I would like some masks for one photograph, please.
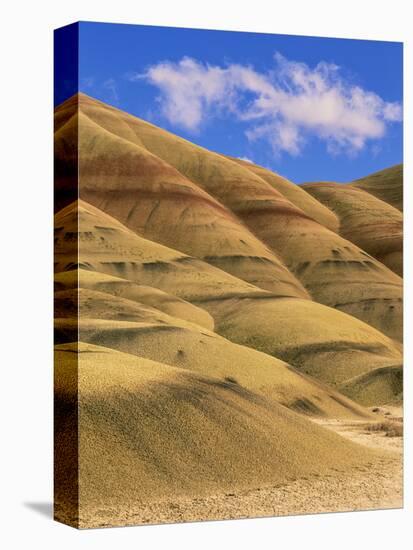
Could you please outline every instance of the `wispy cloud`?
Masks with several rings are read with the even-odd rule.
[[[110,78],[103,82],[103,88],[108,91],[111,97],[110,98],[113,102],[117,103],[119,100],[118,90],[116,81],[112,78]]]
[[[95,78],[91,76],[87,77],[82,77],[80,80],[80,84],[82,88],[93,88],[95,84]]]
[[[333,154],[344,152],[356,153],[364,148],[369,140],[378,140],[384,137],[389,124],[402,120],[401,104],[387,102],[375,93],[349,82],[341,75],[340,67],[330,63],[322,62],[312,68],[304,63],[288,60],[277,52],[274,57],[274,67],[266,73],[259,72],[250,66],[231,64],[223,67],[207,65],[186,56],[176,63],[165,61],[149,67],[143,74],[129,74],[129,80],[143,80],[157,87],[160,93],[158,99],[162,115],[173,124],[195,132],[213,117],[231,117],[246,124],[245,133],[249,140],[267,140],[275,153],[286,152],[292,155],[300,154],[308,140],[315,136],[326,143],[327,150]]]

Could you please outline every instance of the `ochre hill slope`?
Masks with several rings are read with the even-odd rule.
[[[343,237],[357,245],[402,277],[403,231],[403,218],[401,212],[392,206],[361,189],[352,186],[330,182],[304,183],[303,188],[315,198],[335,212],[340,222],[340,233]]]
[[[385,367],[355,377],[347,381],[339,386],[340,392],[350,396],[366,406],[379,405],[401,405],[403,402],[403,370],[401,365]]]
[[[116,134],[113,125],[104,128],[99,119],[93,120],[84,112],[82,100],[78,111],[73,108],[73,118],[78,121],[79,157],[79,197],[113,216],[124,224],[144,237],[206,261],[252,284],[281,295],[309,297],[302,285],[288,270],[278,257],[256,237],[226,208],[170,165],[149,152],[136,141],[132,142],[129,134],[120,130]]]
[[[249,162],[233,157],[226,157],[241,165],[259,176],[277,190],[293,204],[304,212],[310,217],[322,225],[335,232],[338,232],[339,226],[339,222],[337,216],[328,208],[323,204],[316,200],[304,190],[301,186],[297,185],[280,175],[270,170]]]
[[[403,212],[403,164],[399,164],[374,173],[368,176],[355,180],[352,184],[352,186],[362,189],[393,206]]]
[[[154,287],[189,301],[213,298],[255,294],[260,295],[268,293],[200,260],[139,236],[109,215],[81,200],[69,205],[55,215],[55,271],[59,272],[80,268],[97,271],[132,281],[141,285]]]
[[[344,311],[370,324],[393,338],[401,340],[401,308],[402,286],[400,278],[359,248],[315,221],[301,209],[297,207],[265,180],[247,168],[220,155],[208,151],[128,114],[82,95],[79,98],[79,109],[85,121],[85,134],[97,126],[131,148],[142,147],[174,168],[231,212],[280,258],[316,301]],[[274,291],[263,274],[266,268],[256,269],[259,264],[253,257],[246,259],[242,257],[233,262],[220,258],[220,251],[211,257],[199,255],[235,273],[235,266],[239,266],[242,278]],[[288,286],[288,295],[298,295],[300,289],[292,282]],[[275,292],[282,295],[287,293],[278,286],[281,282],[277,273]],[[239,252],[231,246],[224,255],[239,257]],[[274,263],[268,266],[274,274]],[[257,252],[254,257],[259,258],[261,253]],[[81,123],[78,132],[82,133]]]
[[[391,340],[376,330],[352,317],[312,301],[295,298],[280,298],[234,277],[210,265],[138,236],[113,218],[80,200],[65,208],[56,215],[56,272],[71,270],[80,267],[128,279],[136,284],[158,288],[207,310],[214,319],[215,330],[233,342],[249,346],[284,360],[327,382],[337,384],[365,372],[400,362],[400,353]]]
[[[211,315],[207,311],[168,293],[162,291],[156,288],[142,285],[136,283],[125,279],[108,275],[104,273],[81,269],[56,273],[54,278],[56,291],[79,288],[102,292],[121,298],[125,298],[141,304],[145,304],[171,316],[191,322],[210,330],[214,330],[214,321]]]
[[[77,377],[79,381],[79,465],[82,475],[79,486],[80,526],[105,523],[102,502],[109,512],[114,508],[127,510],[138,501],[153,502],[173,493],[175,498],[184,496],[189,498],[283,483],[310,475],[327,475],[334,471],[366,466],[379,454],[355,444],[266,399],[240,387],[191,372],[95,346],[80,343]],[[57,346],[56,381],[57,410],[66,410],[73,397],[64,382],[72,365],[73,344]],[[58,425],[64,430],[67,420]]]
[[[77,313],[79,316],[79,323],[88,318],[120,321],[130,321],[143,324],[146,328],[154,324],[160,327],[171,326],[185,328],[189,330],[204,331],[207,333],[207,329],[189,321],[169,315],[151,306],[121,297],[116,296],[103,292],[80,287],[55,292],[55,318],[63,318],[76,319]]]
[[[401,364],[401,356],[398,346],[390,339],[370,326],[349,315],[320,304],[303,300],[296,300],[294,304],[289,299],[268,300],[264,298],[254,300],[234,298],[225,302],[209,302],[204,305],[216,319],[215,330],[233,342],[248,346],[280,358],[316,378],[335,386],[357,375],[375,370],[380,367]]]
[[[77,116],[78,106],[78,99],[75,95],[55,109],[54,116],[54,181],[55,185],[54,202],[55,213],[65,206],[78,198],[78,160],[79,156],[78,141],[78,120]]]
[[[82,341],[103,346],[170,365],[190,370],[236,384],[304,413],[329,417],[368,417],[368,412],[331,389],[305,376],[282,361],[253,349],[234,344],[224,338],[193,324],[170,316],[146,305],[100,292],[82,288],[55,292],[56,337],[58,343],[72,342],[79,337]],[[75,319],[78,311],[80,320]]]
[[[243,209],[236,211],[261,240],[277,251],[288,267],[304,285],[316,301],[348,313],[364,321],[396,340],[402,340],[402,280],[394,273],[357,246],[314,221],[291,210],[282,212],[269,200],[246,201]]]

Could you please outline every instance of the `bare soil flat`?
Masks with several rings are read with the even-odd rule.
[[[231,519],[356,511],[403,508],[403,437],[387,437],[384,431],[369,431],[366,427],[374,425],[383,419],[382,412],[391,413],[387,417],[390,421],[401,422],[401,407],[384,407],[378,415],[377,421],[363,422],[350,422],[334,420],[316,420],[314,421],[355,442],[370,448],[383,451],[383,455],[367,464],[348,470],[335,469],[322,476],[314,475],[281,484],[233,493],[219,494],[209,497],[192,499],[178,498],[147,504],[138,504],[131,509],[127,510],[113,522],[113,511],[100,509],[81,519],[89,527],[98,527],[191,521]]]

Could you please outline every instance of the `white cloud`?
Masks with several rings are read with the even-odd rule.
[[[340,67],[321,61],[314,69],[303,63],[290,61],[277,52],[274,57],[274,68],[266,73],[261,73],[249,66],[234,64],[223,67],[207,65],[186,56],[177,63],[166,61],[149,67],[145,73],[130,75],[131,80],[143,79],[157,87],[160,92],[158,99],[162,114],[173,124],[196,132],[204,122],[215,116],[229,116],[246,124],[246,134],[249,140],[265,139],[276,154],[285,151],[292,155],[299,155],[309,137],[314,136],[325,142],[329,152],[336,153],[344,151],[355,153],[363,149],[369,140],[378,140],[384,136],[389,123],[400,121],[403,115],[400,103],[388,103],[376,94],[346,81],[340,74]]]
[[[238,157],[240,161],[241,160],[252,164],[254,164],[253,160],[248,157],[244,156],[240,156],[242,157]]]
[[[176,64],[166,62],[150,67],[144,75],[130,75],[131,80],[144,78],[153,84],[159,87],[162,93],[161,102],[162,113],[170,121],[191,130],[196,130],[204,119],[207,111],[213,104],[220,105],[225,103],[227,83],[226,70],[218,67],[204,66],[192,59],[186,57]]]

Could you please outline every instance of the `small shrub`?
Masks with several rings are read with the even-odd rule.
[[[380,431],[384,432],[386,437],[399,437],[403,436],[403,424],[398,422],[390,421],[386,421],[382,422],[378,422],[373,424],[368,424],[363,427],[368,432],[380,432]]]

